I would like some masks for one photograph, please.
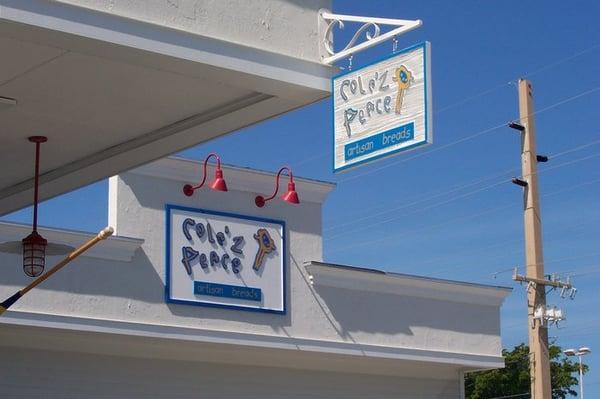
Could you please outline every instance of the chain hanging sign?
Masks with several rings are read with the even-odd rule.
[[[432,143],[431,116],[430,44],[426,42],[397,52],[386,58],[360,68],[339,75],[333,78],[332,83],[334,122],[334,172],[342,171],[373,160]]]
[[[166,300],[174,303],[193,304],[280,313],[285,313],[285,225],[283,221],[273,220],[206,210],[167,205]]]

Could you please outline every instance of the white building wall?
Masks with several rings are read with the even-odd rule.
[[[393,398],[452,399],[460,397],[461,371],[502,366],[498,308],[507,293],[506,289],[391,274],[365,269],[342,267],[322,263],[322,203],[333,185],[296,178],[296,187],[302,203],[294,206],[277,199],[258,209],[253,198],[272,190],[273,174],[226,166],[222,169],[230,191],[216,192],[204,187],[189,198],[182,193],[183,184],[198,180],[200,166],[197,162],[167,158],[109,179],[109,223],[115,227],[118,236],[98,244],[93,250],[19,300],[0,320],[0,397],[36,398],[169,398],[186,397],[229,398]],[[287,313],[282,315],[165,302],[166,204],[207,209],[285,221],[287,233]],[[0,285],[0,298],[7,298],[30,281],[21,271],[19,255],[0,254],[0,263],[13,266],[4,268]],[[26,234],[27,228],[0,224],[0,236],[10,234],[9,241]],[[55,242],[62,236],[70,236],[71,243],[84,239],[85,234],[40,230]],[[49,266],[59,259],[50,257]]]
[[[285,316],[172,304],[146,307],[140,302],[141,310],[132,316],[134,321],[229,331],[245,331],[258,334],[271,334],[301,338],[448,351],[491,355],[496,356],[501,349],[499,330],[499,307],[474,303],[455,302],[390,294],[367,292],[329,287],[313,288],[303,264],[308,261],[320,260],[322,256],[321,205],[304,201],[296,207],[277,200],[260,209],[254,205],[255,193],[235,191],[224,193],[204,189],[189,198],[180,193],[183,182],[127,173],[111,180],[111,195],[118,195],[116,215],[110,217],[115,221],[118,234],[135,237],[143,237],[145,241],[142,246],[144,263],[132,267],[138,270],[153,268],[161,284],[165,278],[164,260],[165,244],[165,203],[286,220],[289,250],[288,312]],[[302,183],[298,183],[298,192],[302,195]]]
[[[494,303],[481,303],[465,297],[473,289],[468,287],[450,296],[451,300],[415,295],[415,290],[399,289],[395,292],[364,291],[361,286],[346,288],[311,285],[309,275],[303,263],[322,259],[321,203],[304,200],[303,194],[314,189],[316,182],[296,181],[302,204],[294,206],[276,199],[260,210],[254,204],[255,192],[237,191],[234,183],[229,183],[230,192],[225,193],[202,189],[189,198],[180,192],[185,181],[178,177],[160,178],[131,172],[110,179],[110,204],[109,219],[119,235],[143,239],[143,243],[130,262],[88,258],[79,259],[17,303],[11,310],[54,315],[207,330],[222,331],[334,342],[498,357],[501,350],[499,315],[500,298]],[[285,315],[165,303],[165,203],[285,220],[288,232],[287,311]],[[6,268],[3,273],[0,295],[6,297],[28,283],[20,268]],[[2,255],[1,259],[7,264],[18,264],[21,258],[16,255]],[[197,165],[188,161],[168,160],[183,167],[194,169]],[[225,167],[225,177],[230,179],[240,172]]]
[[[459,399],[459,381],[375,376],[370,375],[307,371],[276,368],[222,365],[210,363],[137,359],[124,357],[104,356],[47,351],[3,348],[0,360],[0,390],[3,398],[42,398],[46,399],[113,398],[168,398],[255,399],[273,398],[298,399],[318,398],[329,399]]]
[[[192,0],[60,0],[60,2],[88,8],[99,11],[213,38],[223,40],[319,63],[317,25],[317,13],[320,8],[331,8],[331,0]]]

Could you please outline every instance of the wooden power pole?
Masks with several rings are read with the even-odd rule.
[[[551,382],[547,324],[533,315],[539,309],[546,310],[546,299],[545,284],[538,281],[545,280],[544,272],[541,219],[538,186],[537,159],[532,85],[528,80],[522,79],[518,83],[520,123],[522,130],[521,156],[522,164],[522,177],[526,183],[524,187],[524,220],[526,267],[526,276],[529,281],[533,281],[527,293],[528,297],[528,309],[531,387],[532,399],[552,399]]]

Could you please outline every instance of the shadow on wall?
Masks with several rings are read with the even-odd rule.
[[[164,287],[162,279],[157,275],[149,260],[140,247],[136,252],[132,262],[122,262],[84,257],[76,259],[63,269],[34,289],[37,290],[48,290],[75,294],[125,298],[152,303],[164,302]],[[21,260],[19,256],[1,257],[5,265],[12,265],[4,269],[2,276],[2,284],[23,287],[31,282],[31,278],[25,276],[20,265]],[[46,271],[55,265],[63,257],[57,256],[46,258]]]
[[[133,301],[151,305],[166,305],[170,314],[180,317],[197,319],[201,322],[209,319],[267,325],[279,332],[291,325],[291,321],[288,301],[288,313],[284,315],[239,311],[225,309],[165,303],[165,287],[163,279],[158,274],[142,248],[139,248],[131,262],[110,261],[84,257],[77,259],[28,294],[32,301],[31,306],[35,306],[38,301],[35,297],[35,291],[52,291],[58,294],[55,301],[51,304],[45,303],[40,305],[40,311],[47,311],[48,306],[52,306],[54,311],[69,313],[74,305],[80,313],[94,315],[97,309],[103,307],[104,302],[103,298],[122,298],[122,320],[137,322],[144,322],[156,318],[159,313],[148,307],[133,305],[139,310],[133,315],[128,308]],[[6,298],[16,291],[33,281],[22,272],[21,257],[17,255],[0,256],[0,261],[3,266],[1,286],[14,286],[9,290],[4,290]],[[61,259],[61,257],[47,257],[48,270]],[[65,293],[86,296],[77,301],[67,296],[60,297],[60,293]],[[163,322],[177,324],[175,319],[165,319]],[[109,307],[115,308],[114,301]],[[102,309],[99,314],[105,314]]]
[[[485,323],[495,314],[491,307],[473,304],[469,304],[391,294],[315,285],[315,290],[328,308],[333,318],[338,322],[343,335],[348,335],[359,332],[392,335],[397,334],[414,335],[414,327],[423,327],[437,330],[441,330],[489,335],[497,335],[497,328],[493,322]]]

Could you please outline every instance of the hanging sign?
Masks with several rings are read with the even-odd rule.
[[[166,205],[167,243],[166,298],[168,302],[187,304],[194,304],[281,313],[285,313],[285,222],[220,212]]]
[[[429,54],[431,45],[427,42],[395,53],[391,56],[361,68],[344,73],[333,78],[332,84],[334,121],[334,173],[383,157],[431,143],[432,139],[431,124],[431,95]]]

